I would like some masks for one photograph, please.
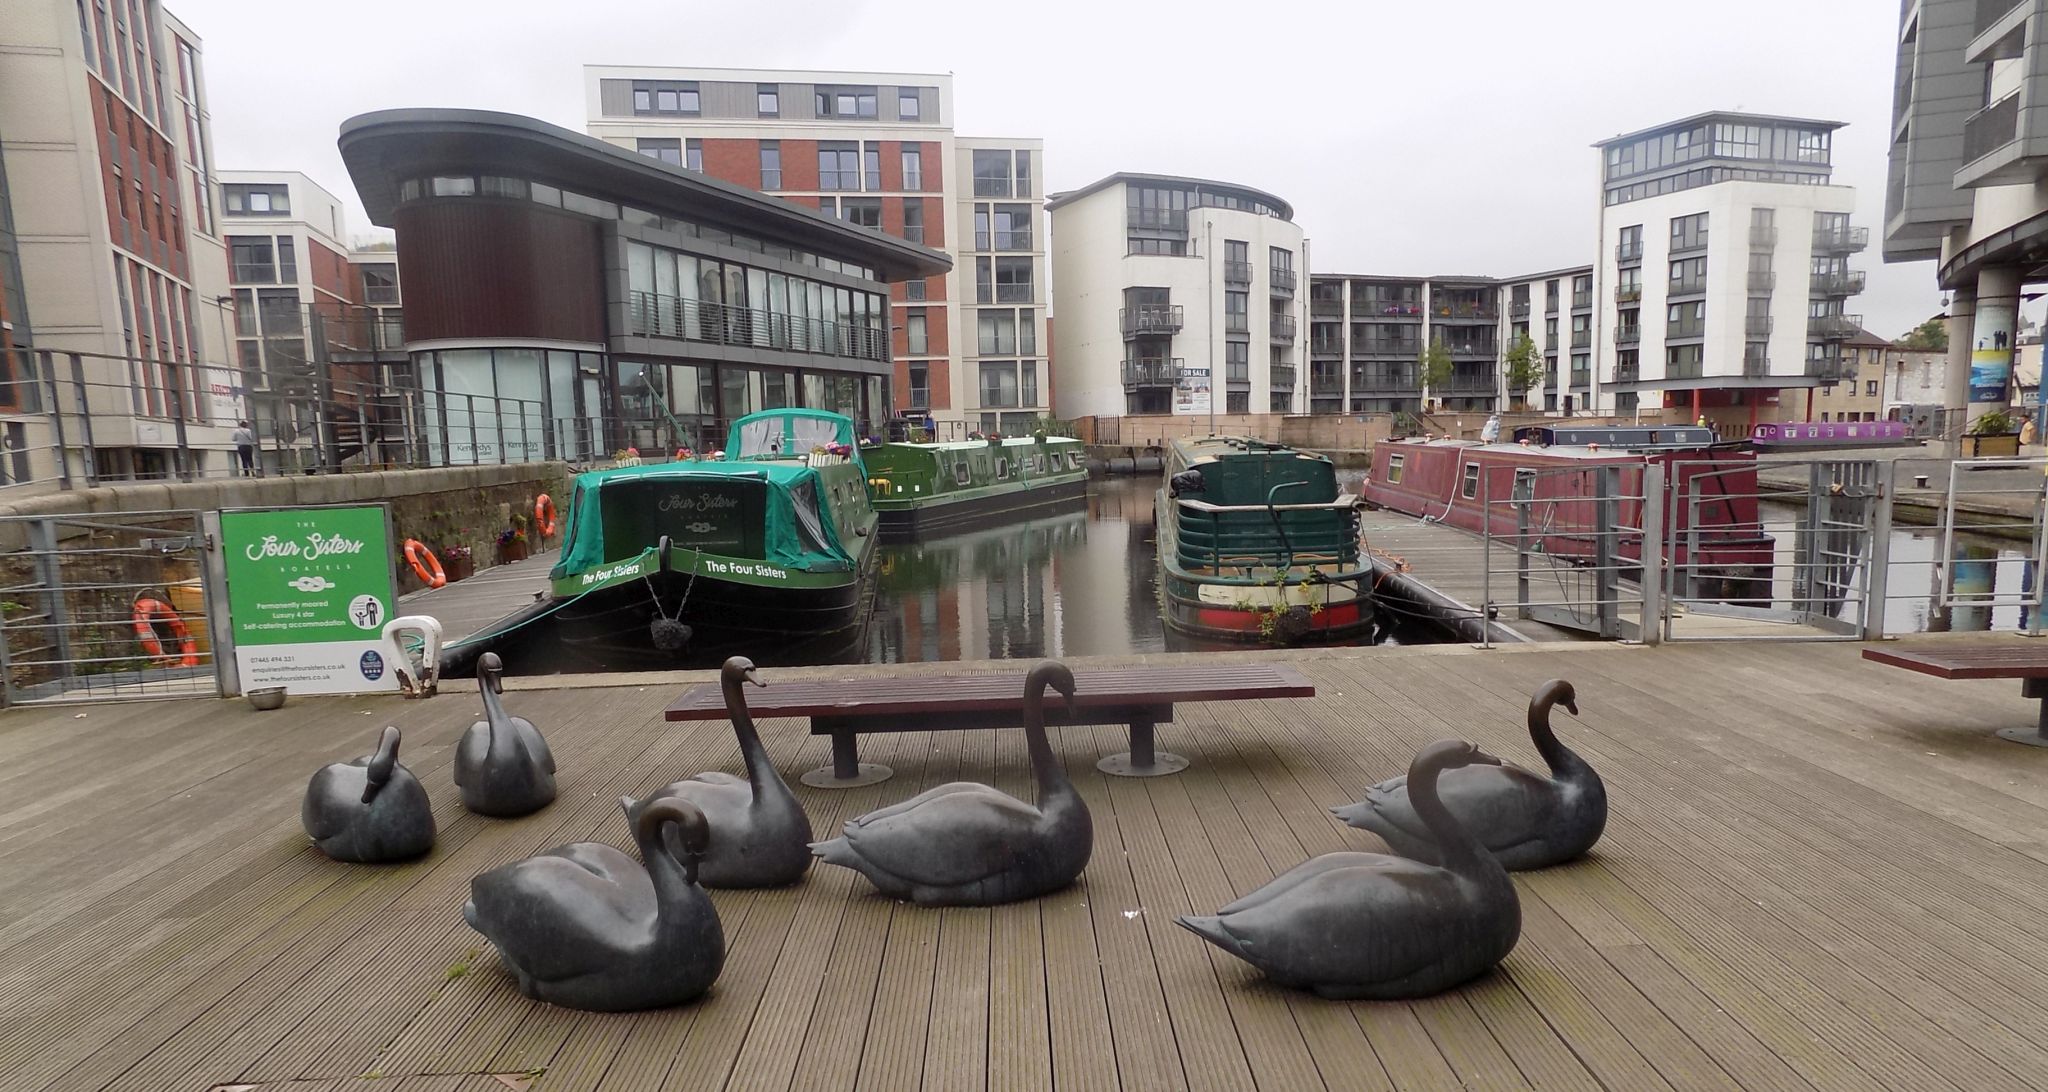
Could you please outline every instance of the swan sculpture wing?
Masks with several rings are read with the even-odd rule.
[[[1044,818],[1037,809],[987,786],[971,786],[980,792],[959,791],[920,798],[915,807],[882,816],[871,815],[848,823],[844,829],[846,841],[860,857],[881,870],[923,886],[946,887],[967,884],[1003,872],[1014,863],[1020,843],[1027,840]]]
[[[1250,909],[1283,895],[1295,887],[1324,873],[1342,868],[1359,867],[1371,867],[1381,862],[1400,859],[1381,854],[1358,852],[1333,852],[1312,858],[1277,876],[1263,885],[1221,908],[1217,913],[1227,915]]]
[[[1495,851],[1541,836],[1549,825],[1556,786],[1548,777],[1505,762],[1500,766],[1474,765],[1443,772],[1438,779],[1437,790],[1446,807],[1471,829],[1480,842]],[[1434,843],[1434,838],[1409,799],[1406,775],[1373,786],[1358,805],[1336,810],[1347,822],[1387,834],[1376,822],[1412,838]]]
[[[847,827],[864,826],[907,813],[943,796],[965,793],[987,793],[996,791],[989,786],[970,782],[954,782],[939,785],[905,801],[879,808],[848,821]]]
[[[556,982],[605,969],[607,963],[592,954],[611,951],[622,934],[648,941],[655,920],[653,887],[644,869],[616,849],[591,843],[566,847],[476,876],[465,917],[500,948],[506,959],[531,978]]]
[[[1363,854],[1379,859],[1365,866],[1345,864],[1317,871],[1272,898],[1256,902],[1246,910],[1219,914],[1220,925],[1254,963],[1269,964],[1284,977],[1304,977],[1327,982],[1381,982],[1399,980],[1439,962],[1445,954],[1437,944],[1402,943],[1400,939],[1441,934],[1447,916],[1464,905],[1457,878],[1442,868],[1404,859]]]
[[[555,760],[545,738],[532,723],[524,718],[513,717],[512,721],[518,737],[532,760],[543,770],[550,775],[556,772]]]
[[[369,807],[361,802],[366,780],[365,768],[359,763],[342,762],[328,765],[317,771],[309,786],[306,805],[302,807],[302,822],[309,836],[317,842],[332,838],[344,832],[355,822],[368,813]]]

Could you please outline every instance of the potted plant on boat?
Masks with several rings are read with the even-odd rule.
[[[440,553],[447,579],[450,583],[462,580],[474,575],[474,563],[473,548],[458,538],[445,545]]]
[[[2003,409],[1989,411],[1971,423],[1962,439],[1962,458],[2013,458],[2018,456],[2020,429],[2012,414]]]

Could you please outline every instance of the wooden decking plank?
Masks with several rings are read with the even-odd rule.
[[[990,916],[987,1086],[991,1092],[1032,1092],[1053,1086],[1051,1030],[1041,909],[1037,899],[994,907]],[[1030,791],[1026,742],[1021,733],[991,733],[989,747],[994,760],[989,783],[1013,795]]]
[[[1349,1006],[1394,1087],[1405,1092],[1454,1092],[1468,1087],[1457,1075],[1419,1019],[1413,1007],[1406,1003],[1354,1003]]]
[[[1487,1027],[1474,1011],[1468,994],[1461,991],[1441,994],[1409,1003],[1411,1008],[1445,1059],[1466,1086],[1505,1089],[1528,1089],[1529,1084]]]
[[[991,910],[987,908],[947,908],[940,917],[930,1021],[921,1069],[921,1085],[928,1089],[982,1089],[987,1085]]]
[[[631,1014],[585,1014],[553,1060],[531,1087],[538,1092],[589,1092],[596,1088],[622,1048],[634,1022]]]

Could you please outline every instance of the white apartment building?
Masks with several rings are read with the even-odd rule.
[[[1305,239],[1288,203],[1268,193],[1235,184],[1169,175],[1118,173],[1078,189],[1051,196],[1047,204],[1053,226],[1052,269],[1056,315],[1054,413],[1061,418],[1154,414],[1303,412],[1307,398],[1297,372],[1305,306]]]
[[[1868,229],[1850,226],[1854,189],[1830,184],[1831,144],[1838,122],[1714,111],[1599,142],[1602,188],[1593,337],[1595,404],[1605,413],[1667,406],[1743,428],[1759,419],[1759,409],[1847,377],[1841,345],[1860,330],[1860,317],[1846,312],[1847,301],[1862,290],[1865,274],[1848,269],[1849,256],[1867,246]]]
[[[1499,341],[1501,356],[1501,406],[1510,407],[1519,400],[1532,410],[1568,415],[1591,410],[1592,331],[1595,315],[1592,266],[1579,266],[1507,278],[1500,283],[1502,302]],[[1524,392],[1511,391],[1505,356],[1523,335],[1529,338],[1541,361],[1542,377]]]
[[[80,436],[71,435],[73,474],[90,466],[101,480],[226,471],[233,454],[228,438],[243,405],[220,322],[221,300],[228,295],[227,266],[217,218],[200,40],[153,0],[87,6],[55,0],[18,0],[0,23],[0,136],[20,268],[22,303],[36,349],[53,351],[63,377],[84,380],[93,429],[90,453],[77,454]],[[47,465],[27,468],[36,479],[55,473],[32,376],[19,376],[0,398],[1,441],[16,452],[32,451]],[[60,395],[67,416],[81,410],[68,390]],[[180,466],[180,433],[193,456]]]
[[[942,439],[971,431],[1024,431],[1031,420],[1050,411],[1047,363],[1043,144],[1040,140],[956,137],[951,76],[939,74],[613,66],[584,67],[589,134],[731,183],[754,187],[866,227],[953,253],[954,265],[946,274],[892,287],[893,402],[899,413],[930,419]]]

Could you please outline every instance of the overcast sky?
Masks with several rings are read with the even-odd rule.
[[[1874,333],[1893,338],[1941,307],[1931,262],[1884,266],[1878,247],[1896,33],[1895,6],[1855,0],[1720,0],[1694,3],[1518,2],[1132,5],[1050,0],[988,16],[945,3],[760,0],[731,4],[502,0],[487,6],[412,0],[303,0],[251,19],[246,0],[169,0],[171,8],[203,38],[218,168],[302,170],[348,201],[354,234],[370,232],[334,145],[340,121],[359,112],[392,107],[456,106],[519,112],[582,131],[584,63],[952,72],[958,133],[1044,138],[1048,191],[1075,187],[1118,169],[1185,174],[1247,183],[1290,199],[1311,242],[1312,271],[1511,275],[1592,261],[1598,199],[1594,140],[1714,108],[1842,120],[1834,145],[1835,181],[1858,189],[1856,222],[1872,227],[1873,246],[1852,261],[1870,272],[1868,291],[1850,303]]]

